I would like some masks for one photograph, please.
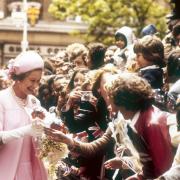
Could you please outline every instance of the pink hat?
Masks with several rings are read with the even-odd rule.
[[[35,51],[25,51],[27,52],[23,52],[18,55],[15,59],[9,61],[9,66],[8,64],[9,71],[9,75],[14,74],[18,75],[21,74],[22,74],[35,69],[43,69],[44,67],[44,62],[41,56]]]

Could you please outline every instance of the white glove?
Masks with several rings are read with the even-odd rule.
[[[35,118],[32,122],[31,124],[12,130],[6,131],[1,131],[0,134],[0,139],[2,139],[3,144],[6,144],[11,141],[17,139],[22,138],[26,136],[32,136],[37,137],[42,135],[43,129],[43,124],[41,119],[37,118]]]

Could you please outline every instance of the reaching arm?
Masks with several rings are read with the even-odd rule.
[[[86,156],[92,156],[96,154],[101,150],[105,148],[109,145],[109,144],[112,139],[111,134],[111,130],[108,128],[106,132],[104,133],[102,137],[96,140],[91,142],[92,143],[86,143],[78,141],[77,141],[74,139],[65,134],[60,131],[48,128],[45,128],[45,134],[51,139],[55,141],[60,142],[67,144],[70,150],[70,151]]]

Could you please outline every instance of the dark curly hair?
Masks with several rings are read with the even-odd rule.
[[[145,110],[150,106],[152,105],[154,99],[154,95],[151,87],[149,83],[144,79],[132,73],[121,73],[123,74],[118,74],[113,81],[106,86],[109,95],[113,102],[116,106],[122,106],[126,108],[127,110],[134,111],[141,110]]]

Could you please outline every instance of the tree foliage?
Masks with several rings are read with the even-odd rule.
[[[50,3],[49,10],[50,14],[56,18],[63,21],[68,17],[73,17],[80,16],[84,22],[88,24],[88,30],[86,36],[86,41],[90,42],[91,41],[95,41],[102,42],[106,44],[111,44],[113,39],[114,32],[119,28],[125,25],[131,27],[135,30],[137,36],[138,36],[143,27],[148,24],[155,24],[161,35],[164,35],[166,28],[166,21],[165,16],[169,13],[170,9],[168,5],[168,0],[163,0],[159,1],[164,4],[159,5],[158,0],[52,0],[51,5]]]

